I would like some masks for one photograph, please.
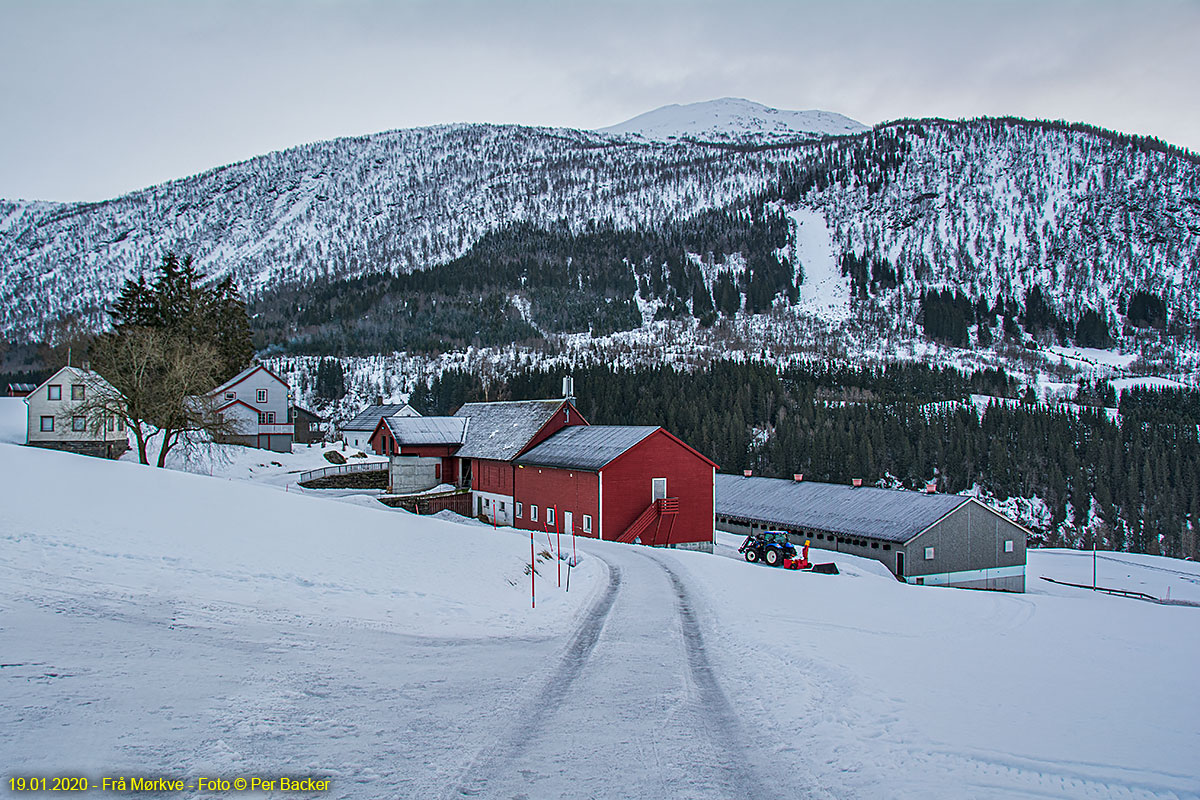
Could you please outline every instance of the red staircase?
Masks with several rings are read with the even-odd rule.
[[[653,546],[668,543],[675,517],[679,510],[679,498],[664,498],[652,502],[623,533],[616,538],[617,542],[632,543],[639,537],[643,538],[641,543]],[[661,528],[665,517],[669,523],[665,531]],[[653,524],[653,530],[649,536],[645,535]]]

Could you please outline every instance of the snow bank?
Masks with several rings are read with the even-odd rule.
[[[0,509],[0,584],[8,597],[100,595],[137,603],[149,595],[205,617],[210,604],[241,609],[249,615],[283,615],[324,624],[376,627],[434,637],[550,634],[567,627],[587,591],[569,597],[547,589],[535,615],[529,612],[528,545],[518,538],[470,529],[383,508],[365,508],[243,483],[23,447],[0,445],[0,481],[7,500]],[[581,589],[597,577],[596,567],[579,576]],[[275,454],[254,450],[258,458],[271,459]],[[70,503],[59,501],[68,490]]]

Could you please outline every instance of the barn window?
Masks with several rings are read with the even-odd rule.
[[[552,507],[548,507],[546,510],[546,525],[551,526],[555,524],[555,509]]]
[[[108,417],[107,422],[107,431],[111,432],[115,431],[116,420],[112,417]]]
[[[819,540],[823,540],[825,537],[823,533],[818,533],[815,537]]]
[[[590,533],[592,530],[592,519],[591,515],[585,514],[583,517],[583,531],[586,533]]]
[[[225,392],[224,396],[226,400],[232,400],[236,399],[236,391],[229,391]]]
[[[1014,544],[1013,540],[1005,540],[1004,545],[1004,552],[1008,553],[1012,553],[1014,550]]]
[[[876,542],[872,542],[871,544],[871,548],[874,549],[878,549],[880,543]]]
[[[515,501],[515,518],[522,518],[523,512],[523,504],[519,501]]]
[[[504,501],[500,501],[499,506],[499,511],[502,513],[506,512],[505,511],[505,503]]]
[[[48,389],[47,400],[61,400],[61,385],[49,385]]]
[[[530,519],[533,523],[538,521],[538,506],[531,504],[530,507]]]
[[[886,550],[890,550],[890,544],[884,543],[883,548],[886,552]]]
[[[924,556],[925,560],[933,560],[935,556],[935,547],[926,547],[924,551]]]
[[[54,416],[41,416],[40,421],[40,430],[43,432],[54,432]]]

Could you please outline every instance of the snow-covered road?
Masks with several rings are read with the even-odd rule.
[[[609,564],[609,579],[565,647],[539,679],[537,690],[496,743],[471,762],[460,781],[445,796],[592,798],[600,797],[727,798],[774,797],[763,778],[755,749],[746,745],[742,719],[728,699],[710,661],[689,589],[669,562],[652,551],[593,542],[587,549]]]

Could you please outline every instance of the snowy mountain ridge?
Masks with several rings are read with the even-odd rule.
[[[575,247],[599,265],[623,264],[628,280],[599,287],[604,302],[637,304],[644,332],[701,311],[727,289],[719,324],[700,332],[713,345],[712,331],[776,349],[822,340],[875,348],[893,332],[919,338],[923,299],[933,289],[961,293],[995,334],[1022,314],[1027,293],[1037,287],[1068,332],[1087,309],[1097,313],[1119,339],[1124,333],[1130,301],[1139,291],[1160,298],[1175,335],[1191,336],[1200,320],[1200,157],[1162,143],[1075,125],[1006,119],[900,121],[854,135],[811,141],[651,141],[635,136],[507,125],[445,125],[316,143],[270,154],[98,203],[0,202],[0,337],[13,341],[47,339],[60,319],[76,317],[93,330],[106,324],[104,310],[126,279],[148,270],[167,248],[192,255],[210,275],[232,274],[251,295],[264,298],[279,320],[309,309],[314,285],[328,296],[359,293],[358,278],[435,271],[496,235],[517,260],[532,231],[554,231],[540,276],[525,272],[498,290],[515,318],[526,314],[550,270],[570,270]],[[669,244],[697,223],[701,234],[676,264],[671,254],[612,251],[614,235],[652,235]],[[786,220],[785,242],[750,252],[726,228],[752,216]],[[771,302],[751,304],[752,275],[765,260],[790,273],[793,289],[778,294],[779,319],[763,313]],[[586,325],[528,319],[539,335],[598,335]],[[379,324],[397,309],[367,306],[344,312]],[[725,215],[717,228],[701,219],[708,211]],[[408,348],[402,337],[377,353]],[[628,314],[608,330],[628,331]],[[969,343],[982,345],[972,319]]]
[[[683,105],[672,104],[644,113],[618,124],[598,129],[600,133],[639,135],[650,140],[662,141],[685,138],[723,140],[758,137],[816,138],[863,133],[869,127],[840,114],[819,110],[794,111],[777,109],[741,98],[726,98]]]

